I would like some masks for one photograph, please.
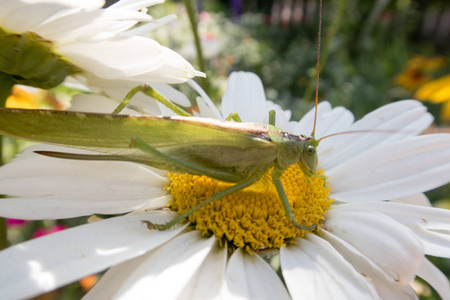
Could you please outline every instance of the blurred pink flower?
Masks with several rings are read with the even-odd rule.
[[[18,227],[26,224],[27,222],[27,221],[19,219],[6,219],[6,223],[7,227]]]
[[[32,237],[35,238],[36,238],[60,231],[66,229],[66,226],[61,224],[58,224],[50,228],[41,228],[35,231]]]

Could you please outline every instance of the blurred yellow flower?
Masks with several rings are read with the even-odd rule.
[[[7,99],[6,103],[6,107],[11,108],[17,108],[34,109],[38,108],[36,104],[38,96],[38,93],[34,93],[18,87],[14,86],[12,90],[11,94]]]
[[[440,113],[440,117],[442,121],[450,121],[450,75],[447,75],[427,83],[423,85],[415,92],[414,97],[415,99],[423,101],[429,101],[433,103],[443,103]]]
[[[445,64],[446,60],[444,57],[434,57],[430,58],[420,55],[418,55],[409,60],[406,67],[403,72],[397,75],[394,79],[395,84],[404,88],[410,91],[414,91],[424,84],[431,81],[433,78],[430,73],[435,70],[441,67]]]
[[[15,85],[12,90],[10,95],[7,99],[6,103],[6,107],[11,108],[36,109],[40,108],[51,109],[57,109],[59,110],[67,108],[68,104],[64,100],[62,96],[57,98],[53,93],[45,90],[30,87],[26,86],[21,86]]]

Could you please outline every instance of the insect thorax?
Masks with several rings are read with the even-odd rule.
[[[277,132],[277,134],[272,134],[271,139],[276,143],[278,147],[277,162],[276,164],[283,169],[288,167],[294,164],[299,162],[306,146],[311,138],[302,135],[300,136],[289,134],[285,132]]]

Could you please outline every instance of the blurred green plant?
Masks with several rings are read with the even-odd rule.
[[[324,8],[322,62],[319,88],[321,100],[328,100],[334,105],[342,105],[349,109],[359,118],[368,112],[384,104],[412,96],[410,92],[395,85],[393,78],[403,70],[408,60],[418,53],[429,55],[437,51],[427,40],[417,42],[413,36],[421,24],[419,1],[372,1],[343,0],[334,2],[326,2]],[[210,94],[215,99],[220,99],[223,92],[226,78],[231,71],[242,70],[255,72],[262,78],[268,98],[292,110],[294,119],[299,119],[313,104],[302,100],[311,100],[310,91],[315,89],[315,82],[311,80],[315,75],[315,67],[317,43],[318,17],[314,7],[304,11],[304,15],[297,23],[269,22],[274,17],[256,13],[244,13],[236,23],[229,18],[231,12],[213,1],[204,2],[206,11],[200,12],[198,26],[206,64],[206,70],[212,86]],[[185,34],[189,29],[188,20],[181,5],[173,4],[154,8],[152,15],[163,15],[175,10],[178,17],[177,22],[156,31],[153,37],[165,45],[175,49],[190,60],[195,60],[195,52],[194,43],[191,36]]]

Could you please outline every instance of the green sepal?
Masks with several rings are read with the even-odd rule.
[[[42,38],[36,34],[29,32],[21,34],[8,34],[0,28],[0,72],[10,74],[15,83],[27,85],[45,89],[54,87],[61,83],[68,75],[80,72],[78,68],[64,59],[59,55],[54,53],[51,42]]]

